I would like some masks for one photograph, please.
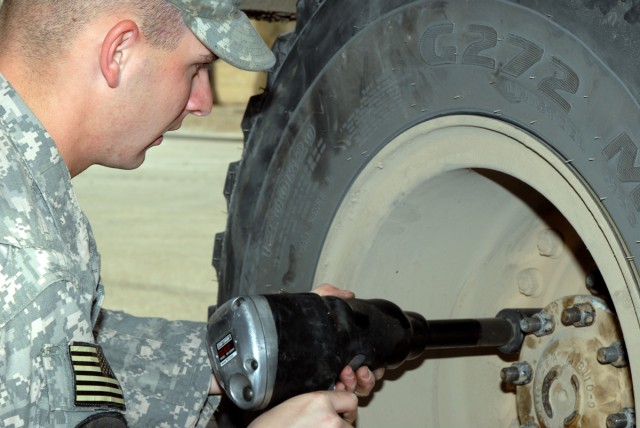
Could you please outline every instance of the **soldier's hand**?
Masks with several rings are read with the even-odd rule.
[[[349,428],[354,423],[357,415],[358,400],[354,393],[343,391],[323,391],[304,394],[294,397],[275,407],[259,417],[251,424],[249,428],[270,428],[274,427],[303,428],[313,427],[334,428]]]

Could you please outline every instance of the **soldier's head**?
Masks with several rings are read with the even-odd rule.
[[[141,31],[149,42],[157,47],[173,50],[188,28],[217,56],[239,68],[249,70],[265,70],[273,66],[275,59],[247,18],[238,8],[237,0],[0,0],[2,7],[0,18],[3,42],[10,41],[22,49],[23,53],[35,61],[45,61],[69,48],[69,41],[74,39],[88,24],[101,17],[130,13],[134,15]]]
[[[15,87],[52,135],[73,176],[93,164],[124,168],[134,168],[140,165],[148,148],[162,141],[162,135],[169,130],[177,129],[188,114],[207,115],[212,106],[208,67],[218,56],[237,67],[253,70],[265,69],[273,65],[274,58],[244,14],[237,9],[236,0],[4,0],[0,14],[0,71]]]

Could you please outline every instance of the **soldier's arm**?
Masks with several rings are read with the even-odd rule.
[[[108,414],[121,421],[124,408],[122,392],[93,338],[90,314],[83,302],[82,292],[65,266],[66,258],[54,252],[33,248],[21,248],[0,244],[0,426],[16,427],[25,426],[76,427],[88,418],[103,414]]]
[[[164,319],[135,317],[122,312],[116,312],[103,309],[95,331],[98,342],[102,347],[125,392],[127,407],[127,420],[134,426],[158,426],[163,422],[170,421],[172,425],[182,427],[206,425],[219,401],[219,397],[209,396],[210,383],[212,372],[205,344],[205,323],[174,321],[169,321]]]

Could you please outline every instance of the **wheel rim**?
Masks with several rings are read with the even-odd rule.
[[[584,284],[585,275],[597,265],[608,286],[628,349],[638,349],[639,329],[635,308],[639,303],[634,266],[598,198],[572,170],[571,164],[535,137],[507,123],[484,117],[457,115],[427,121],[403,132],[373,157],[350,188],[330,227],[317,268],[315,282],[329,282],[354,290],[361,298],[386,297],[407,310],[417,311],[432,319],[490,317],[506,307],[543,307],[562,296],[588,294]],[[495,355],[472,355],[462,358],[446,358],[447,352],[431,352],[423,363],[407,363],[411,370],[389,374],[390,379],[361,412],[361,426],[384,426],[401,420],[405,426],[487,426],[519,426],[514,393],[503,389],[498,373],[508,362]],[[628,356],[633,376],[634,354]]]

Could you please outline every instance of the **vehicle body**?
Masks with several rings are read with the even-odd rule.
[[[283,17],[280,19],[295,19],[296,9],[296,0],[267,0],[263,1],[257,0],[241,0],[239,3],[240,8],[244,10],[249,16],[259,18],[266,16],[264,15],[278,16]]]
[[[237,294],[305,291],[324,281],[353,290],[361,297],[381,297],[433,319],[491,317],[504,308],[543,308],[554,328],[532,330],[518,358],[472,351],[468,356],[435,351],[413,366],[390,374],[362,411],[360,426],[450,426],[511,427],[604,426],[609,415],[621,426],[631,418],[640,379],[639,266],[640,254],[640,173],[637,157],[640,132],[640,4],[619,0],[421,0],[301,0],[296,9],[297,28],[274,46],[278,59],[264,94],[251,100],[244,120],[245,146],[242,160],[230,167],[226,189],[230,215],[226,233],[218,235],[214,260],[219,276],[221,302]],[[291,1],[242,2],[242,8],[276,17],[292,16]],[[501,369],[525,361],[532,367],[530,379],[505,384],[500,378]],[[568,308],[589,308],[596,321],[561,324]],[[599,355],[617,349],[627,360],[609,361]]]

